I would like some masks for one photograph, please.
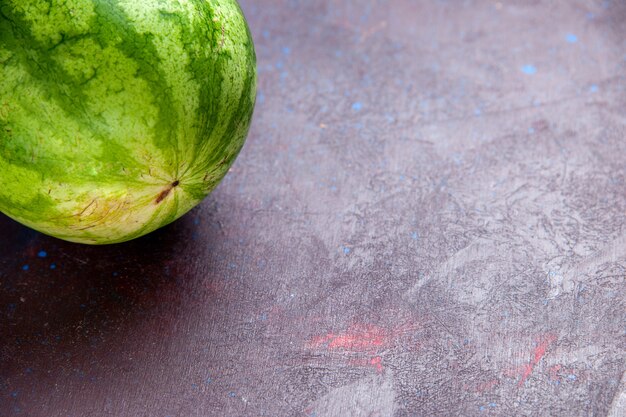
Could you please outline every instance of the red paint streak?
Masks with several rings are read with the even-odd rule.
[[[413,351],[419,349],[419,345],[414,341],[412,333],[418,327],[414,324],[407,324],[390,329],[368,324],[353,324],[345,331],[336,333],[332,332],[322,335],[313,337],[306,345],[310,349],[325,350],[335,352],[345,359],[350,366],[371,367],[380,373],[384,371],[383,358],[385,350],[403,341],[407,343],[406,347]]]
[[[536,346],[534,350],[534,354],[532,359],[529,363],[522,367],[522,375],[520,380],[517,386],[522,386],[528,378],[532,373],[535,367],[541,360],[546,353],[549,346],[556,340],[556,336],[552,335],[548,335]]]
[[[380,348],[387,346],[392,342],[393,334],[380,327],[372,325],[352,325],[346,332],[340,333],[329,333],[325,335],[315,337],[310,341],[309,346],[313,348],[324,348],[328,350],[342,350],[354,352],[367,352],[376,351]]]

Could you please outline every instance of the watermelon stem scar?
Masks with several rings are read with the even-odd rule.
[[[180,184],[178,180],[176,180],[171,184],[157,196],[155,203],[158,204],[160,203],[168,196],[172,189],[176,187]]]

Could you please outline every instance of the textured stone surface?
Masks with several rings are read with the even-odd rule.
[[[626,285],[626,128],[626,3],[571,1],[245,1],[241,2],[256,40],[259,68],[258,104],[249,141],[225,181],[199,208],[166,229],[130,243],[107,247],[79,247],[37,234],[0,218],[0,416],[513,416],[624,416]]]

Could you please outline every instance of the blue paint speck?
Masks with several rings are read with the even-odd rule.
[[[486,408],[486,407],[481,405],[479,408],[480,411],[484,411]]]
[[[285,55],[289,55],[291,52],[291,48],[286,46],[282,48],[282,53]]]
[[[117,272],[113,272],[112,275],[114,277],[116,277],[120,274]]]
[[[38,257],[43,258],[47,257],[47,252],[43,250],[42,250],[38,252]]]
[[[30,265],[26,264],[22,266],[22,270],[27,271],[29,270],[29,266]]]
[[[210,384],[212,382],[212,378],[208,377],[207,377],[205,381],[206,384]]]
[[[267,30],[263,30],[262,35],[265,39],[268,39],[270,35],[270,32]]]
[[[343,250],[344,254],[349,254],[351,250],[349,247],[344,247]]]
[[[490,404],[489,402],[489,406],[493,408],[494,408],[498,405],[494,402],[491,402]]]
[[[576,375],[572,374],[570,374],[569,376],[568,374],[568,379],[574,381],[577,379]]]
[[[535,133],[535,129],[532,127],[531,126],[528,130],[529,135],[530,134],[534,134]]]
[[[521,71],[528,75],[532,75],[536,74],[537,70],[535,66],[533,65],[527,64],[529,65],[523,65],[525,66],[521,67]]]
[[[566,41],[570,43],[576,43],[578,40],[577,36],[575,34],[571,34],[571,33],[566,35]]]
[[[12,399],[13,398],[17,398],[18,394],[18,392],[17,391],[13,391],[11,394]]]
[[[482,110],[478,108],[474,110],[474,115],[477,116],[481,116],[482,114]]]
[[[228,396],[232,398],[234,398],[236,395],[236,393],[231,391],[231,392],[228,393]]]
[[[411,237],[414,240],[418,240],[419,236],[417,232],[412,232]]]
[[[268,317],[267,313],[262,313],[259,317],[261,321],[266,321]]]
[[[592,85],[591,85],[589,90],[591,93],[595,93],[599,91],[599,89],[598,85],[594,85],[596,84]]]
[[[360,102],[354,102],[352,105],[352,110],[355,111],[360,111],[363,107],[362,103]]]
[[[50,264],[50,269],[54,270],[57,267],[55,263],[51,263],[53,264]]]
[[[32,373],[32,368],[29,367],[25,369],[25,373],[29,374]]]

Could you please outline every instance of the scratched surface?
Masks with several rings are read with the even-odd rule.
[[[198,208],[168,228],[128,244],[106,247],[87,247],[56,241],[0,217],[0,416],[108,416],[192,417],[197,416],[626,416],[626,2],[526,0],[501,1],[318,0],[246,1],[241,2],[257,42],[260,86],[254,124],[247,144],[224,183]]]

